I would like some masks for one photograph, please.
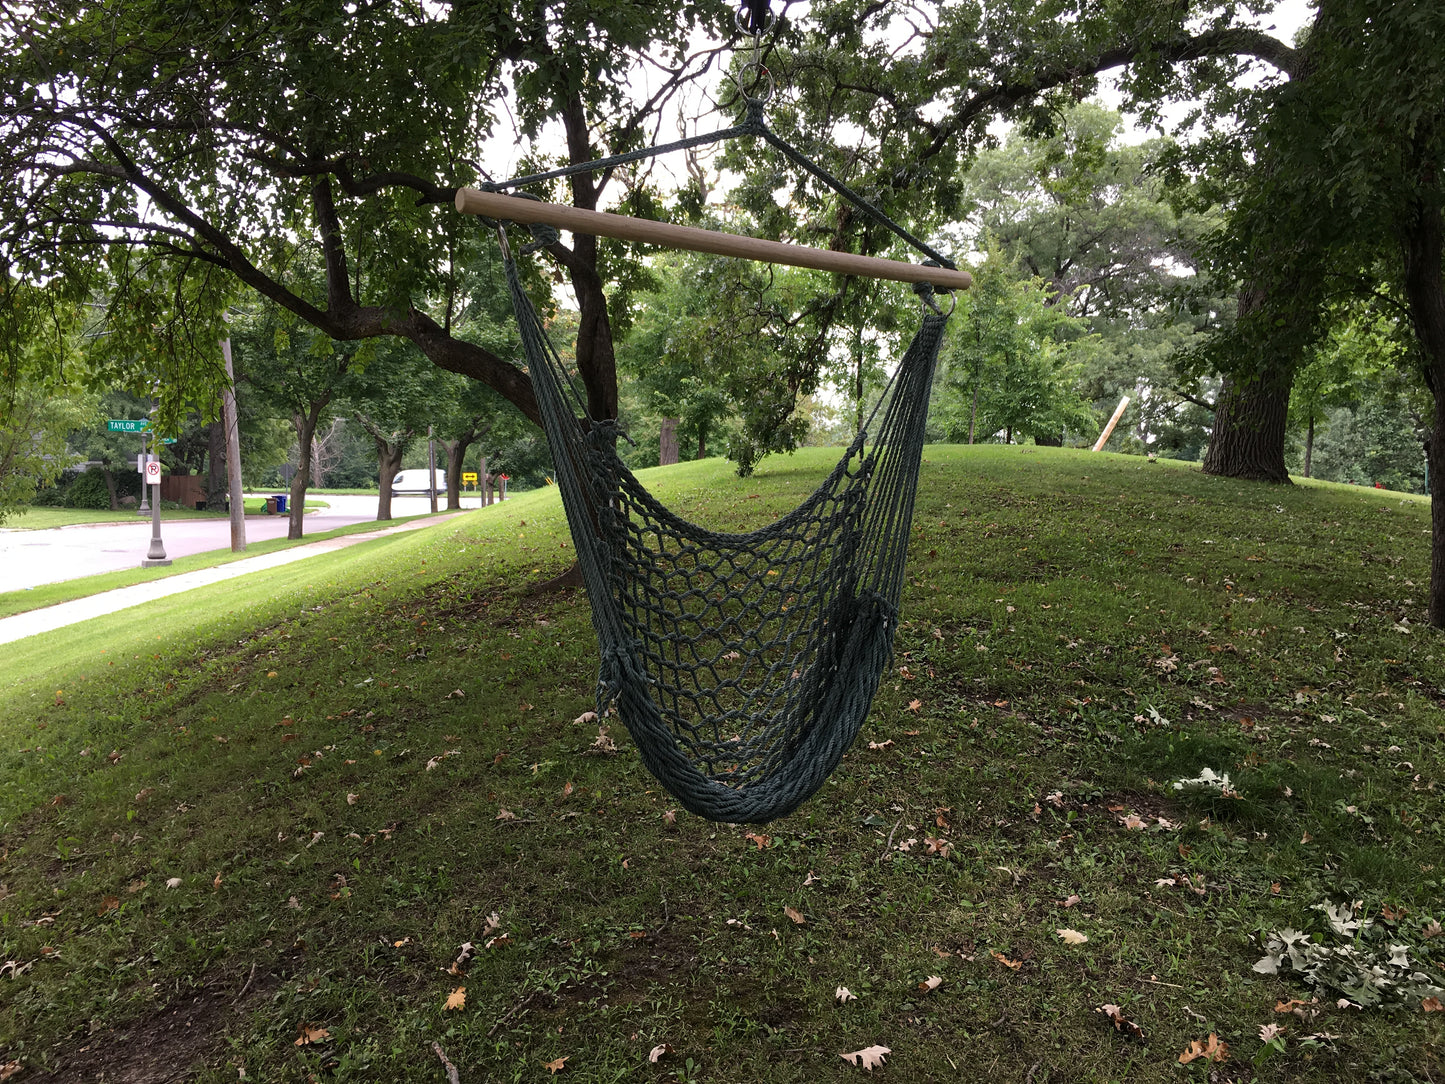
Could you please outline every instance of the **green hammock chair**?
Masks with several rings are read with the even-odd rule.
[[[685,521],[655,500],[616,455],[617,424],[591,417],[524,289],[503,227],[499,226],[504,262],[522,340],[600,645],[598,715],[615,708],[649,769],[686,809],[716,822],[761,823],[785,815],[818,790],[857,736],[892,655],[931,386],[947,315],[938,310],[926,280],[916,287],[925,302],[922,320],[876,410],[823,483],[794,510],[755,532],[725,534]],[[629,237],[601,219],[628,220],[496,196],[484,210],[499,215],[497,199],[526,211],[509,216],[515,221],[548,221],[582,231]],[[951,269],[952,265],[804,158],[808,168]],[[907,271],[887,276],[968,284],[966,273],[896,263]],[[719,135],[760,134],[779,145],[752,108],[748,124]],[[497,189],[628,159],[619,157],[491,187]],[[457,206],[479,213],[478,194],[464,189]]]

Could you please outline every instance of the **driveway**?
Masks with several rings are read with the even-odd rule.
[[[0,530],[0,593],[112,571],[137,567],[148,552],[151,538],[151,519],[137,515],[133,522],[83,525],[35,531]],[[176,558],[230,547],[229,518],[163,521],[161,535],[167,558]],[[306,536],[376,519],[377,498],[372,496],[313,496],[331,506],[305,516]],[[246,537],[248,544],[287,536],[288,516],[247,516]],[[416,496],[392,497],[392,515],[398,518],[430,512],[429,498]],[[479,507],[480,496],[462,496],[463,509]],[[439,511],[445,508],[444,496],[439,502]]]

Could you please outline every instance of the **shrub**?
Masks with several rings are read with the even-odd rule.
[[[111,508],[109,492],[103,470],[97,467],[92,467],[75,479],[66,490],[64,502],[66,507],[89,509],[107,510]]]

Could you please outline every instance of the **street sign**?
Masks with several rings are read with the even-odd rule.
[[[147,419],[108,419],[107,424],[107,430],[113,432],[144,432],[149,430],[151,422]]]
[[[478,477],[475,472],[464,472],[462,475],[462,481],[464,485],[474,485],[477,483]]]
[[[145,465],[145,480],[147,484],[158,484],[161,480],[161,463],[157,460],[152,460]]]

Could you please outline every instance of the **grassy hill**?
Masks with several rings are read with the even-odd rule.
[[[614,755],[594,755],[597,725],[573,721],[591,706],[596,646],[582,594],[531,595],[528,586],[566,568],[572,553],[554,490],[535,493],[412,536],[389,538],[6,647],[0,691],[0,1079],[55,1080],[354,1080],[446,1080],[435,1042],[467,1081],[548,1079],[549,1063],[571,1080],[819,1081],[858,1075],[839,1054],[888,1046],[880,1076],[919,1081],[1440,1080],[1441,1012],[1426,1012],[1445,963],[1441,771],[1445,734],[1445,636],[1423,627],[1429,507],[1396,494],[1329,486],[1266,487],[1210,478],[1181,465],[1060,449],[927,448],[896,658],[860,740],[815,800],[761,829],[712,824],[681,812],[644,770],[620,726]],[[744,481],[715,460],[643,473],[669,505],[712,526],[753,527],[794,504],[827,472],[831,451],[772,460]],[[1284,951],[1273,975],[1253,969],[1277,930],[1307,934]],[[1225,1060],[1178,1060],[1195,1043]]]

